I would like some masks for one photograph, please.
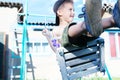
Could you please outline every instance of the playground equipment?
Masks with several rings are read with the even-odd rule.
[[[27,23],[28,17],[29,16],[39,16],[36,14],[28,14],[28,0],[25,1],[24,9],[24,13],[18,14],[24,16],[23,19],[23,24],[22,37],[22,53],[20,59],[20,63],[21,61],[20,65],[19,69],[20,67],[20,80],[26,80],[26,73],[27,69],[25,68],[27,68],[26,63],[26,56],[27,50],[26,52],[27,44],[26,44],[29,40],[28,41],[28,37],[27,33],[28,35],[27,31],[27,27],[28,21]],[[105,63],[101,63],[103,61],[98,60],[101,62],[99,63],[101,64],[97,64],[98,68],[101,68],[97,70],[96,68],[95,72],[100,71],[105,71],[100,69],[103,68],[99,65],[103,64],[102,65]],[[45,19],[45,25],[43,26],[46,26],[46,16]],[[102,60],[100,56],[98,59],[101,59]],[[86,76],[88,73],[85,72]],[[93,72],[92,71],[90,72],[89,73],[89,74]],[[82,76],[83,75],[79,76],[82,77]],[[94,54],[97,55],[99,54]],[[91,57],[86,57],[89,58]],[[96,44],[98,44],[97,42]],[[63,65],[62,63],[61,65]],[[111,80],[111,78],[109,79]],[[97,47],[98,49],[98,46]],[[97,50],[96,51],[97,53]],[[95,63],[96,65],[96,62]]]
[[[57,55],[57,59],[59,64],[62,77],[63,80],[73,80],[82,79],[83,76],[84,78],[84,76],[99,72],[103,73],[107,72],[107,73],[109,80],[113,80],[112,79],[105,63],[104,54],[104,39],[100,38],[97,38],[97,39],[87,42],[87,45],[83,46],[84,47],[74,48],[69,50],[69,46],[66,50],[66,48],[62,48],[58,49]]]
[[[20,33],[17,31],[15,31],[15,34],[16,36],[21,35],[22,37],[22,42],[18,43],[20,42],[17,40],[18,37],[16,37],[16,44],[17,50],[19,54],[21,51],[22,55],[21,53],[19,58],[20,60],[20,66],[12,66],[12,70],[18,68],[20,69],[20,80],[25,80],[26,78],[26,67],[27,69],[26,64],[26,52],[27,44],[25,44],[29,41],[28,38],[27,27],[28,23],[27,20],[28,16],[31,16],[29,15],[34,16],[40,16],[36,14],[31,15],[33,14],[28,14],[27,10],[28,0],[25,0],[25,2],[24,13],[18,14],[24,16],[23,21],[23,29],[21,33]],[[103,65],[103,70],[105,67],[105,69],[108,73],[109,79],[111,80],[111,78],[107,69],[106,64],[105,66],[103,62],[104,67]],[[20,51],[18,47],[19,47],[18,44],[21,44],[22,46],[22,50]],[[101,71],[100,68],[102,67],[98,66],[102,63],[100,61],[100,64],[96,65],[99,67],[96,67],[100,69],[98,70],[95,71],[98,72],[96,71]],[[59,56],[60,58],[61,54],[62,53],[63,57],[64,56],[64,52],[63,52],[58,53],[60,54]],[[102,45],[102,47],[104,42],[100,42],[102,43],[100,44],[97,43],[94,45],[99,44],[97,45]],[[100,46],[96,46],[96,48],[102,48]],[[102,53],[96,53],[98,54],[94,54],[96,55],[100,55]],[[14,60],[15,59],[17,58],[13,56]],[[83,71],[87,70],[87,68],[83,70]],[[46,21],[46,16],[45,18],[45,23]],[[46,24],[42,24],[45,26],[46,26]],[[70,53],[68,52],[70,51],[66,52],[65,53]],[[100,57],[97,59],[101,59],[102,60]],[[11,5],[13,4],[10,4],[7,6]],[[97,41],[99,42],[99,38]],[[79,77],[82,77],[82,73],[81,76]],[[100,40],[104,41],[101,39],[100,39]],[[90,57],[89,55],[88,59]],[[73,78],[72,76],[71,80]],[[57,59],[60,60],[62,59]],[[12,76],[14,73],[13,71],[13,73]],[[11,7],[13,7],[12,5]],[[94,41],[96,42],[96,40]],[[90,44],[92,44],[91,42]],[[89,48],[88,46],[87,48]],[[92,50],[94,50],[93,48]]]

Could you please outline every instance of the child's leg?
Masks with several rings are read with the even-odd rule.
[[[101,16],[102,2],[101,0],[87,0],[85,6],[86,7],[85,12],[85,23],[87,31],[92,35],[92,36],[97,37],[103,32],[103,29],[101,21]]]
[[[113,12],[113,18],[116,26],[114,27],[119,27],[120,29],[120,0],[118,0],[114,7]]]

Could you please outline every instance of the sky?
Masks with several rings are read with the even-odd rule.
[[[41,16],[48,16],[48,22],[50,17],[52,20],[54,16],[55,17],[53,10],[53,6],[56,0],[28,0],[26,1],[28,1],[28,10],[27,11],[29,15],[33,15],[29,17],[29,19],[31,22],[40,20],[44,21],[41,19]],[[82,8],[84,4],[83,5],[84,1],[85,0],[74,0],[75,15],[75,17],[78,21],[79,17],[78,19],[78,14],[83,13],[81,12],[81,8]],[[22,3],[25,7],[25,2],[26,0],[5,0],[0,0],[0,1],[5,2],[17,2]],[[116,0],[103,0],[103,2],[105,2],[110,3],[108,2],[112,3],[110,2],[114,3],[112,2]]]
[[[28,0],[28,12],[34,14],[47,15],[54,15],[53,10],[52,9],[54,4],[56,0]],[[79,11],[81,10],[77,8],[80,8],[83,2],[82,0],[74,0],[75,4],[76,13],[78,11]],[[0,0],[0,1],[7,2],[19,2],[25,4],[25,0]]]
[[[30,21],[34,20],[35,21],[34,19],[36,19],[36,21],[40,20],[40,18],[39,20],[40,16],[48,16],[53,18],[54,17],[55,17],[53,10],[53,6],[56,0],[28,0],[28,11],[27,9],[28,14],[33,15],[29,17]],[[75,17],[79,18],[78,17],[78,14],[81,13],[81,8],[83,5],[83,1],[81,0],[74,0],[75,4],[74,3],[75,11]],[[5,2],[17,2],[22,3],[25,7],[25,0],[0,0],[0,1]],[[38,16],[35,16],[36,15]],[[33,19],[30,19],[31,18]]]

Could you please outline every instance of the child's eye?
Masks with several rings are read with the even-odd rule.
[[[70,8],[69,10],[71,11],[73,9]]]
[[[73,10],[71,8],[68,10]]]
[[[71,9],[68,10],[73,11],[75,10],[71,8]]]

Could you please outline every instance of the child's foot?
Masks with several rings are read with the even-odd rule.
[[[118,0],[114,7],[113,12],[113,18],[116,26],[114,26],[120,28],[120,0]]]
[[[86,10],[85,8],[85,22],[87,31],[93,36],[96,37],[100,36],[100,35],[103,31],[103,29],[101,21],[101,16],[102,2],[101,0],[87,0],[85,6]]]

